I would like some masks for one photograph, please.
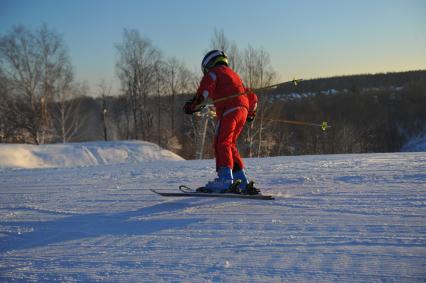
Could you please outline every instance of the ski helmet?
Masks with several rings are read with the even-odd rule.
[[[224,65],[228,66],[228,58],[224,51],[218,50],[211,50],[213,51],[208,52],[204,57],[201,64],[201,68],[204,74],[208,72],[208,69],[218,64],[219,63],[226,64]]]

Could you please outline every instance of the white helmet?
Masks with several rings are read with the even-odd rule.
[[[219,64],[222,64],[228,66],[228,56],[223,51],[219,50],[213,50],[209,52],[204,56],[204,57],[201,64],[201,68],[203,73],[206,74],[210,68]]]

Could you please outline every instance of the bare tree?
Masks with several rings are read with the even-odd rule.
[[[2,73],[0,68],[0,142],[12,142],[15,136],[14,131],[16,131],[14,115],[11,111],[11,99],[9,95],[8,96],[8,91],[7,87],[8,87],[7,81],[5,77]]]
[[[155,67],[157,62],[160,58],[160,51],[152,45],[151,41],[145,38],[141,37],[137,30],[129,30],[125,29],[123,33],[123,43],[115,45],[118,52],[118,60],[116,64],[118,77],[121,81],[122,88],[128,99],[128,106],[130,110],[132,124],[132,136],[134,139],[145,138],[152,125],[152,115],[146,106],[147,100],[147,96],[154,91],[155,81]]]
[[[56,95],[53,105],[55,109],[52,113],[53,122],[62,143],[66,143],[78,136],[84,126],[85,116],[80,110],[81,104],[81,98],[86,95],[88,88],[87,84],[82,84],[74,83],[63,87]]]
[[[194,93],[197,89],[199,82],[199,78],[192,72],[182,63],[178,73],[178,87],[180,94]]]
[[[238,72],[241,70],[242,64],[241,56],[237,46],[235,42],[231,41],[226,37],[223,29],[219,30],[215,28],[211,39],[210,46],[211,49],[218,49],[223,51],[228,55],[229,59],[229,65],[234,71]]]
[[[249,88],[254,89],[263,88],[272,84],[276,76],[275,72],[272,68],[269,53],[262,48],[260,49],[256,49],[249,45],[247,49],[244,52],[243,61],[242,76],[244,81]]]
[[[42,27],[34,32],[22,26],[14,27],[11,32],[0,38],[0,67],[8,83],[10,92],[13,96],[15,101],[19,101],[19,106],[20,110],[15,114],[17,119],[16,126],[27,133],[32,142],[37,144],[46,142],[52,133],[51,112],[50,114],[48,105],[53,101],[55,95],[60,89],[64,82],[72,76],[71,64],[61,37],[50,29],[44,24]]]
[[[165,91],[166,79],[166,70],[165,72],[166,67],[164,63],[160,60],[156,62],[154,70],[155,70],[155,90],[157,113],[157,145],[162,146],[163,133],[162,124],[162,114],[165,112],[166,108],[162,100],[163,95]]]
[[[242,72],[242,77],[246,85],[247,86],[252,89],[260,89],[272,84],[276,76],[276,74],[271,67],[269,54],[263,49],[256,49],[249,45],[247,49],[244,52],[244,56]],[[258,110],[258,114],[255,123],[251,124],[249,129],[247,132],[247,139],[249,143],[249,156],[252,157],[254,153],[253,147],[257,136],[257,156],[261,156],[262,148],[265,144],[264,140],[272,140],[268,135],[264,136],[264,132],[270,124],[266,118],[271,115],[270,110],[271,106],[267,98],[259,97]]]
[[[165,77],[166,87],[165,91],[171,96],[171,101],[169,107],[170,111],[171,123],[171,131],[172,135],[175,135],[176,106],[176,100],[178,95],[186,93],[194,92],[195,90],[193,80],[194,82],[194,76],[185,66],[182,62],[175,58],[170,58],[165,64]]]
[[[170,111],[171,123],[171,131],[172,135],[174,134],[175,122],[175,104],[176,96],[179,90],[178,89],[178,74],[179,70],[181,67],[181,63],[175,58],[170,58],[166,63],[166,80],[168,87],[169,88],[167,88],[171,95]]]

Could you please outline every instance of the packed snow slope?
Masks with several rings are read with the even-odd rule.
[[[133,163],[143,161],[149,161],[162,159],[177,160],[183,160],[181,157],[154,144],[148,142],[136,141],[122,141],[118,142],[94,142],[78,143],[37,145],[31,145],[23,144],[19,145],[13,144],[0,144],[0,168],[35,168],[58,167],[67,167],[129,163]]]
[[[165,198],[152,193],[149,189],[176,191],[179,184],[198,186],[215,176],[213,160],[191,161],[157,160],[123,164],[80,167],[0,170],[0,282],[48,282],[52,281],[75,282],[342,282],[426,282],[426,152],[412,153],[283,157],[246,160],[250,175],[254,177],[264,193],[275,195],[275,201],[244,200],[211,198]]]

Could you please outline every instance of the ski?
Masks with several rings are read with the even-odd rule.
[[[252,195],[237,194],[229,193],[211,193],[189,192],[162,192],[152,189],[151,190],[151,191],[159,195],[166,197],[210,197],[225,198],[246,199],[268,200],[274,200],[274,197],[270,195],[260,195],[262,194]]]

